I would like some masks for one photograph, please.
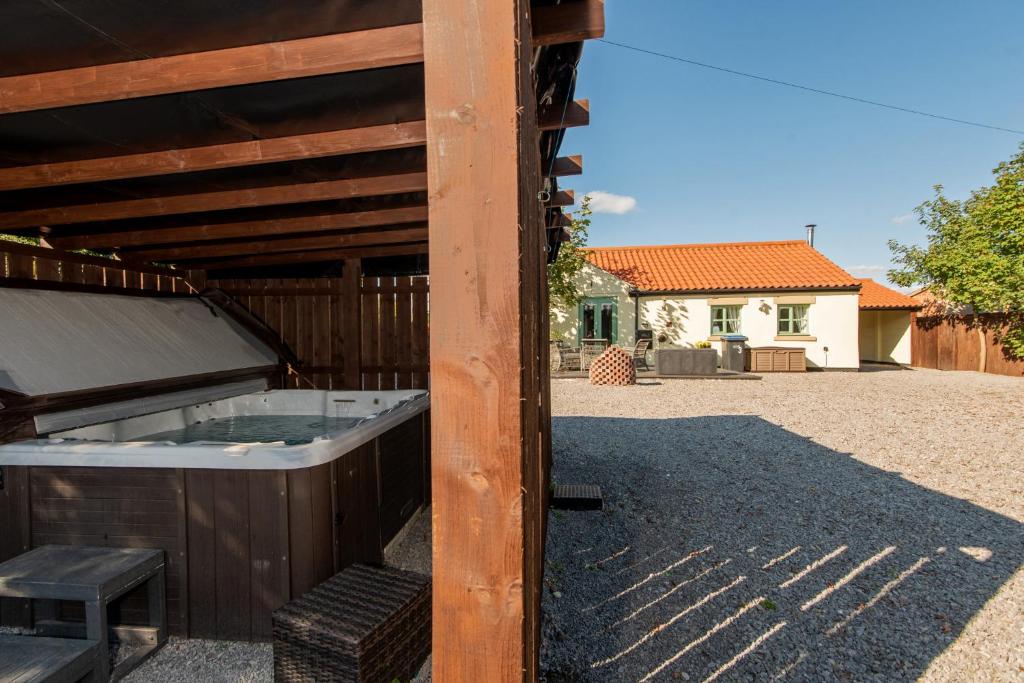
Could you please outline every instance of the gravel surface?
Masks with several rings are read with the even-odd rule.
[[[164,648],[123,680],[132,683],[271,683],[273,679],[273,654],[271,644],[260,644],[204,640],[184,640],[172,637]],[[430,574],[431,566],[430,514],[428,509],[418,514],[385,551],[385,563],[402,569]],[[429,658],[414,683],[425,683],[431,680]]]
[[[542,663],[552,681],[738,680],[855,681],[1020,681],[1024,673],[1024,379],[924,370],[882,370],[873,372],[766,375],[761,382],[653,380],[634,387],[591,387],[585,379],[553,382],[554,480],[558,483],[597,483],[604,489],[604,512],[556,512],[550,517]]]
[[[704,381],[648,381],[635,387],[591,387],[585,379],[553,382],[555,482],[601,484],[607,502],[604,512],[556,512],[550,516],[542,662],[548,681],[729,680],[860,681],[1022,681],[1024,664],[1024,380],[967,373],[894,371],[765,376],[762,382]],[[129,682],[271,681],[272,655],[269,645],[175,640],[128,678]],[[390,565],[429,572],[430,517],[427,510],[388,551]],[[416,682],[429,681],[429,660]]]
[[[171,638],[161,650],[122,680],[131,683],[257,683],[273,683],[273,657],[271,645],[235,642]]]

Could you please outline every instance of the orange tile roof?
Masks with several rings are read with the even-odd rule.
[[[909,296],[884,286],[869,278],[858,279],[862,286],[860,297],[860,306],[861,310],[888,309],[912,309],[916,310],[922,308],[922,303]]]
[[[588,248],[586,257],[594,265],[626,281],[641,291],[671,291],[675,292],[857,288],[859,281],[802,240],[788,241]]]

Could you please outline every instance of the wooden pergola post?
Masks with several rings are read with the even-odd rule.
[[[530,681],[537,680],[544,501],[540,396],[546,374],[540,364],[539,340],[543,334],[540,286],[545,273],[537,120],[533,78],[530,69],[532,43],[527,0],[423,0],[430,238],[433,506],[433,677],[439,681]]]

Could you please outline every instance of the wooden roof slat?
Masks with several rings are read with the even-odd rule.
[[[546,226],[547,228],[570,227],[572,226],[572,220],[571,215],[560,213],[555,215],[552,219],[548,221]]]
[[[189,148],[0,169],[0,191],[133,178],[178,173],[183,173],[321,157],[379,151],[424,145],[426,141],[425,121],[409,122]]]
[[[560,207],[571,206],[575,204],[575,194],[573,190],[570,189],[566,190],[561,190],[555,193],[553,197],[547,202],[547,206],[552,207]]]
[[[565,108],[564,117],[562,107],[555,107],[547,111],[538,121],[540,131],[551,131],[576,127],[588,126],[590,122],[590,104],[588,99],[581,99],[571,103]]]
[[[250,254],[258,254],[316,249],[379,245],[427,240],[426,223],[397,229],[358,233],[345,233],[293,238],[209,244],[134,251],[123,254],[126,259],[148,261],[169,262]]]
[[[196,269],[215,270],[255,267],[296,263],[310,263],[328,261],[338,261],[351,258],[366,258],[420,254],[426,254],[428,250],[427,243],[423,241],[407,244],[370,247],[361,247],[334,249],[310,250],[280,254],[259,255],[197,264]]]
[[[353,212],[324,214],[286,218],[207,224],[169,228],[162,228],[70,236],[66,237],[52,236],[48,238],[49,243],[64,249],[91,249],[121,247],[133,247],[249,237],[262,237],[295,233],[307,233],[383,226],[426,221],[428,214],[426,205]]]
[[[572,155],[572,156],[556,158],[549,174],[550,177],[561,177],[579,175],[583,174],[583,159],[582,155]]]
[[[0,78],[0,114],[78,105],[287,79],[323,75],[422,62],[422,24],[405,25],[134,61]]]
[[[12,229],[103,221],[264,206],[426,191],[426,173],[416,172],[393,175],[274,186],[185,195],[179,195],[70,206],[35,209],[0,214],[0,229]]]
[[[423,26],[418,23],[269,43],[0,78],[0,114],[4,114],[202,90],[419,63],[423,62]],[[604,10],[602,0],[583,0],[533,10],[533,46],[551,45],[599,37],[604,34]]]
[[[604,0],[580,0],[575,2],[563,2],[557,5],[533,8],[531,21],[534,36],[533,41],[534,47],[563,43],[583,41],[603,37],[605,33]]]

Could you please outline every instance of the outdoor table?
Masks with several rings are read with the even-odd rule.
[[[56,601],[82,601],[85,608],[85,642],[91,641],[96,644],[95,657],[97,678],[102,681],[123,676],[162,646],[167,638],[165,594],[165,569],[163,551],[153,549],[47,545],[33,550],[0,564],[0,597],[23,598],[46,601],[46,606],[54,617]],[[137,650],[110,671],[107,607],[114,600],[141,584],[146,584],[149,609],[150,630],[156,630],[153,641]],[[31,636],[16,636],[23,644],[32,645]],[[61,621],[43,625],[60,630]],[[46,640],[39,640],[41,647]]]

